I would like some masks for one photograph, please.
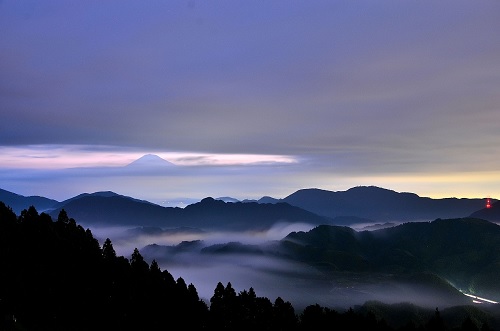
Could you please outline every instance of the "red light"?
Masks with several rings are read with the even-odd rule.
[[[486,203],[486,208],[491,208],[491,205],[490,200],[488,197]]]

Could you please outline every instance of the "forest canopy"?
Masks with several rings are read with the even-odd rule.
[[[405,329],[445,330],[447,326],[443,321],[438,310],[426,321],[419,324],[410,321],[403,327],[392,326],[371,311],[366,312],[355,311],[351,308],[342,313],[314,303],[297,313],[291,303],[278,297],[273,301],[265,297],[258,297],[253,288],[237,292],[230,282],[214,284],[214,293],[208,303],[200,299],[194,284],[187,284],[182,277],[176,279],[166,270],[161,270],[156,261],[147,262],[136,247],[129,258],[117,255],[109,238],[101,245],[94,237],[90,229],[84,229],[62,209],[55,221],[47,213],[40,213],[32,206],[17,215],[10,208],[0,201],[0,260],[2,265],[0,273],[0,330],[165,330],[175,325],[194,330],[311,330],[329,329],[344,330],[360,329],[387,330]],[[468,316],[456,330],[490,329],[488,323],[479,323]]]

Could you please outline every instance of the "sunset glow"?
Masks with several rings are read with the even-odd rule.
[[[114,152],[110,146],[101,146],[102,151],[96,150],[90,146],[28,146],[24,147],[0,147],[0,168],[56,169],[61,169],[83,167],[113,167],[125,166],[147,153],[143,152],[122,150],[118,147]],[[296,159],[290,156],[278,155],[234,154],[183,153],[175,152],[159,152],[155,154],[168,161],[181,166],[217,166],[271,164],[284,164],[297,163]]]

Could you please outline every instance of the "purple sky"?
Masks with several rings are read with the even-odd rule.
[[[107,190],[151,200],[171,199],[181,197],[231,196],[241,199],[268,195],[281,198],[301,188],[315,187],[341,191],[357,185],[372,185],[434,197],[500,197],[500,60],[500,2],[496,1],[146,1],[29,1],[5,0],[0,3],[0,187],[24,195],[42,195],[61,200],[83,192]],[[176,171],[134,174],[114,171],[147,153],[154,153],[177,165]]]

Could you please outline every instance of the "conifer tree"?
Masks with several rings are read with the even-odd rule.
[[[102,255],[104,259],[105,260],[110,262],[115,260],[117,256],[116,257],[116,252],[110,239],[111,238],[106,238],[102,248]]]
[[[144,274],[148,272],[149,270],[149,266],[140,253],[138,249],[139,248],[134,248],[133,252],[131,256],[130,263],[132,270],[138,273]]]
[[[62,208],[58,215],[57,222],[64,224],[68,224],[70,219],[69,218],[67,212],[63,209]]]

